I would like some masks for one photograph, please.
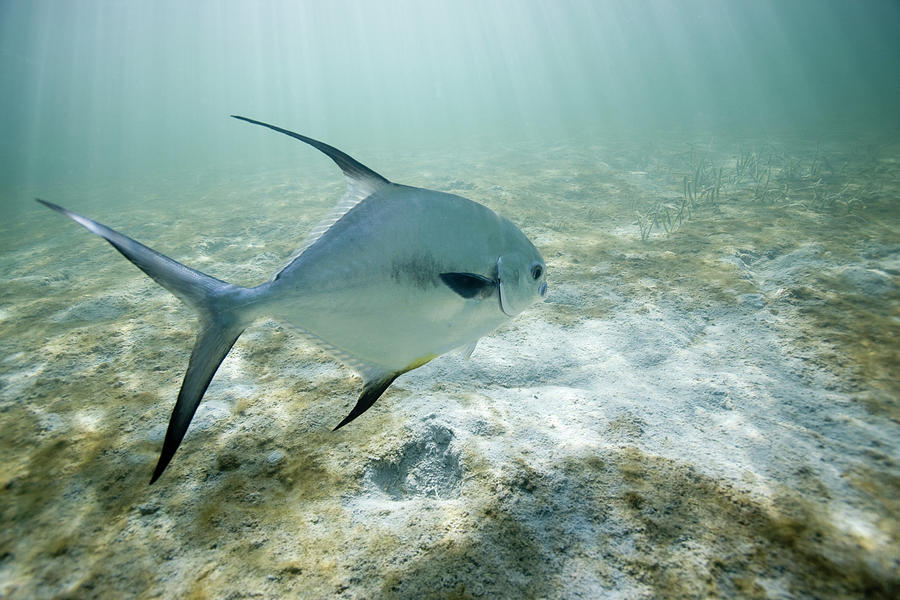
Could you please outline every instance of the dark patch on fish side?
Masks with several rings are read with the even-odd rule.
[[[403,260],[399,259],[393,261],[391,267],[391,278],[399,282],[408,282],[420,289],[426,289],[438,286],[437,277],[441,267],[431,254],[424,254],[422,255],[413,256]]]
[[[464,298],[469,299],[474,297],[479,294],[486,295],[490,294],[498,285],[498,281],[489,278],[478,274],[470,273],[441,273],[440,277],[443,282],[455,292]]]

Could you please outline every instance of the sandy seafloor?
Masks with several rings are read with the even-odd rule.
[[[158,484],[147,486],[193,342],[193,315],[95,236],[38,205],[0,226],[0,490],[0,596],[7,598],[660,598],[896,598],[900,592],[900,145],[868,140],[723,140],[674,137],[653,143],[607,142],[584,146],[486,146],[466,154],[412,153],[358,158],[397,182],[455,192],[485,203],[515,221],[543,252],[548,264],[548,298],[481,341],[470,360],[452,353],[400,378],[370,412],[339,432],[330,431],[356,401],[360,379],[280,322],[263,322],[244,333],[216,376],[173,463]],[[101,181],[81,189],[53,187],[36,193],[107,224],[179,260],[225,280],[250,286],[269,277],[342,193],[343,177],[324,157],[292,170],[200,172],[178,180]],[[684,181],[700,163],[723,172],[719,202],[707,198],[670,234],[656,228],[642,241],[634,214],[681,201]],[[756,174],[740,174],[740,161],[756,156]]]

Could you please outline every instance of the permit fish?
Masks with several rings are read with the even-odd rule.
[[[282,133],[320,150],[341,168],[349,186],[331,215],[311,231],[285,265],[267,281],[252,288],[227,283],[186,266],[102,224],[45,200],[35,199],[105,239],[138,268],[193,309],[199,315],[199,330],[150,484],[162,475],[181,443],[204,394],[217,369],[243,331],[255,321],[272,318],[285,321],[360,375],[364,385],[355,405],[334,430],[347,425],[371,407],[396,378],[455,348],[470,355],[479,339],[547,294],[546,265],[539,251],[515,224],[483,205],[457,195],[394,183],[332,146],[306,136],[250,118],[232,115],[236,119]]]

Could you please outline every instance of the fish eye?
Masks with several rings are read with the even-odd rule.
[[[540,278],[543,272],[543,267],[539,264],[534,264],[532,267],[531,273],[534,280],[536,280]]]

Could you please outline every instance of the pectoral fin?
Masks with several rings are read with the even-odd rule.
[[[469,299],[488,290],[493,291],[498,285],[497,281],[481,275],[472,273],[463,273],[452,272],[448,273],[442,273],[439,275],[442,281],[455,292],[464,298]]]
[[[468,360],[471,356],[475,349],[478,342],[477,338],[476,340],[472,342],[466,346],[460,349],[460,351],[463,357]]]

